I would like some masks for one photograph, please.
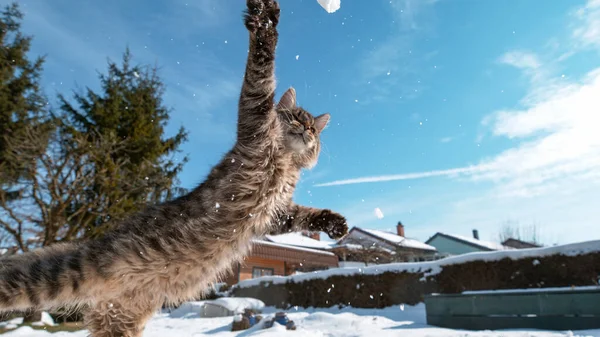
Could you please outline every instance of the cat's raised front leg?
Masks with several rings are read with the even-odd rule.
[[[334,239],[338,239],[348,233],[348,226],[345,217],[337,213],[327,209],[318,209],[294,204],[289,207],[285,213],[280,215],[275,229],[269,234],[281,234],[291,232],[296,232],[305,230],[312,231],[321,231],[327,233],[330,238]]]
[[[245,73],[239,103],[238,132],[238,140],[244,142],[256,140],[257,137],[266,136],[275,120],[276,116],[274,109],[275,81],[274,69],[275,51],[278,39],[278,33],[276,27],[279,21],[280,11],[278,3],[272,0],[247,0],[247,12],[244,17],[245,25],[249,32],[249,49]]]

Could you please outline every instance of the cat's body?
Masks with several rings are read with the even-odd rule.
[[[328,114],[314,118],[295,104],[295,90],[289,89],[275,107],[274,55],[277,38],[276,26],[279,18],[279,7],[273,0],[248,0],[248,12],[245,17],[246,26],[250,32],[250,50],[239,106],[238,139],[234,147],[210,173],[205,182],[187,195],[148,209],[132,216],[101,238],[77,244],[59,244],[29,253],[0,260],[0,310],[86,305],[91,308],[86,315],[86,324],[93,337],[140,337],[147,320],[164,303],[178,303],[196,296],[230,270],[233,263],[241,260],[249,251],[252,239],[266,234],[302,230],[324,231],[334,238],[347,233],[345,218],[328,210],[313,209],[292,204],[292,196],[302,168],[312,167],[316,162],[320,149],[318,136],[329,120]]]

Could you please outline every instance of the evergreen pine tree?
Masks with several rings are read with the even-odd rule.
[[[20,31],[23,15],[20,11],[17,2],[3,8],[0,19],[0,128],[1,132],[0,137],[0,198],[18,198],[19,192],[13,188],[18,184],[20,179],[30,179],[25,175],[31,162],[22,159],[29,156],[14,156],[13,160],[6,160],[10,153],[18,150],[9,146],[10,139],[21,137],[23,133],[32,132],[48,134],[51,130],[51,125],[47,120],[46,100],[41,91],[39,81],[44,61],[41,56],[33,61],[26,57],[30,49],[32,37],[23,35]],[[47,141],[36,144],[19,149],[37,153],[43,152]]]
[[[41,56],[32,61],[28,58],[32,37],[23,35],[20,30],[23,16],[16,2],[3,8],[0,14],[0,205],[0,235],[2,245],[11,246],[23,251],[27,251],[27,221],[19,208],[26,203],[29,198],[26,187],[34,181],[37,165],[36,158],[46,150],[53,128],[46,106],[46,100],[41,91],[39,82],[44,60]],[[35,138],[27,136],[35,134]]]
[[[187,159],[183,157],[178,163],[174,161],[174,155],[178,152],[178,148],[187,137],[186,131],[182,127],[177,134],[169,138],[165,138],[165,127],[169,119],[169,109],[163,105],[162,98],[164,87],[155,68],[144,66],[131,66],[131,53],[126,49],[121,65],[109,61],[108,74],[100,76],[102,92],[97,93],[88,88],[84,94],[75,93],[73,105],[63,96],[59,96],[63,118],[66,122],[64,129],[74,135],[93,137],[100,137],[119,140],[119,148],[111,151],[111,155],[95,158],[93,165],[96,171],[94,184],[87,192],[87,198],[103,199],[99,212],[107,216],[97,216],[92,213],[87,220],[85,237],[93,237],[102,234],[111,219],[118,219],[147,205],[167,199],[181,193],[181,189],[176,187],[177,177]]]
[[[32,38],[22,36],[19,32],[21,16],[17,4],[5,7],[0,24],[2,43],[0,54],[0,129],[4,130],[0,137],[0,238],[12,244],[22,251],[59,242],[101,235],[114,221],[140,209],[148,204],[171,198],[184,191],[177,187],[177,176],[187,158],[175,161],[175,156],[187,135],[183,127],[174,137],[165,137],[165,127],[169,119],[169,111],[161,101],[164,88],[155,68],[130,65],[131,54],[126,50],[121,65],[109,61],[107,75],[100,75],[102,90],[98,93],[89,89],[83,94],[75,94],[72,102],[59,95],[60,109],[54,116],[49,113],[38,83],[43,63],[42,57],[30,63],[26,56]]]

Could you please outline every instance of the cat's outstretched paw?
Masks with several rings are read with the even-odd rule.
[[[280,10],[278,2],[273,0],[247,0],[247,10],[244,18],[245,26],[251,33],[260,34],[261,31],[266,32],[274,29],[278,25],[280,14]]]
[[[346,218],[340,214],[329,211],[327,211],[322,214],[325,225],[324,231],[328,234],[329,237],[333,239],[338,239],[342,237],[348,233],[348,226]]]

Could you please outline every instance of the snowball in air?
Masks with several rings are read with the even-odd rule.
[[[320,5],[329,13],[332,13],[338,10],[339,9],[341,4],[340,5],[341,0],[317,0]]]
[[[375,211],[375,214],[378,219],[382,219],[384,216],[384,215],[380,208],[375,208],[374,213]]]

